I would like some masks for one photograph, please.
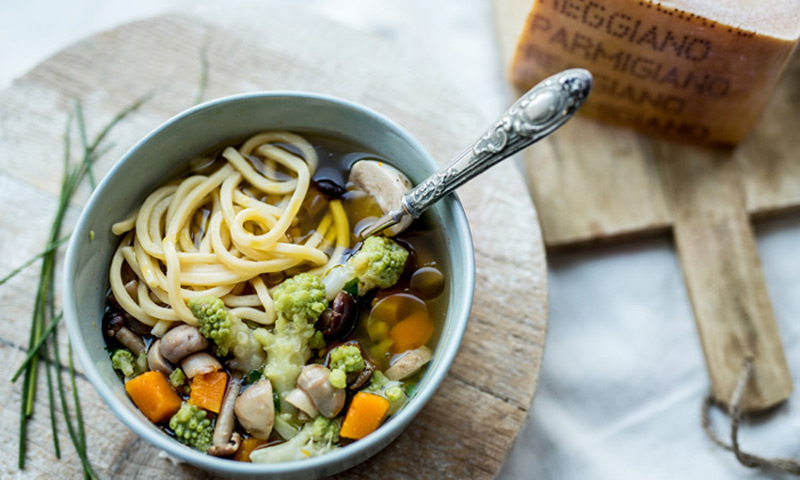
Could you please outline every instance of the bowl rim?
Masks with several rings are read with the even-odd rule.
[[[464,261],[465,291],[461,292],[465,302],[462,315],[448,320],[455,323],[450,341],[437,347],[436,355],[441,358],[438,369],[429,368],[425,375],[429,378],[423,388],[418,389],[407,405],[392,417],[391,421],[363,439],[324,455],[295,461],[263,464],[233,461],[204,454],[185,446],[153,429],[120,402],[118,397],[104,381],[92,360],[78,324],[75,291],[72,281],[78,269],[77,259],[78,243],[87,236],[88,213],[96,208],[102,193],[109,182],[139,149],[166,130],[200,112],[228,106],[240,102],[261,101],[283,97],[320,101],[359,112],[398,135],[414,149],[420,152],[427,166],[433,169],[439,168],[434,158],[419,141],[398,124],[372,109],[351,101],[332,96],[302,91],[277,90],[246,93],[222,97],[199,104],[181,112],[162,123],[141,139],[120,158],[98,184],[83,208],[68,245],[63,274],[63,309],[70,341],[87,378],[116,417],[137,435],[156,447],[181,460],[206,470],[237,475],[272,474],[296,474],[302,471],[343,471],[336,466],[347,465],[344,469],[350,468],[372,457],[396,438],[432,398],[445,378],[460,347],[472,307],[475,278],[474,248],[470,228],[462,205],[457,195],[450,195],[442,199],[452,212],[453,229],[464,248]]]

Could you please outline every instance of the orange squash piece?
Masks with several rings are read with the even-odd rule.
[[[241,445],[235,454],[233,458],[234,460],[244,462],[251,462],[250,455],[252,451],[266,443],[266,440],[263,440],[252,437],[250,437],[243,440]]]
[[[192,379],[189,403],[196,406],[215,413],[219,413],[226,388],[228,379],[228,375],[223,371],[215,371],[208,373],[196,376]]]
[[[364,392],[359,392],[353,398],[340,431],[340,436],[357,440],[363,438],[377,429],[381,424],[390,406],[390,404],[388,400],[380,396]]]
[[[434,327],[433,323],[427,313],[423,312],[417,312],[407,317],[396,324],[390,329],[389,336],[393,342],[391,348],[392,353],[400,353],[417,348],[425,344],[430,338],[433,333]]]
[[[149,371],[132,379],[125,384],[125,388],[134,403],[146,417],[156,424],[166,421],[180,409],[182,402],[181,398],[177,395],[163,374],[157,371]]]

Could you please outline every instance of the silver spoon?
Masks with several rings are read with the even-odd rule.
[[[360,236],[366,238],[394,225],[407,216],[417,219],[427,209],[443,197],[489,168],[550,134],[571,118],[584,102],[590,92],[593,82],[591,73],[584,69],[568,69],[547,78],[529,90],[502,115],[500,119],[469,148],[455,158],[450,163],[404,194],[400,203],[401,208],[390,211],[370,226],[363,230]]]

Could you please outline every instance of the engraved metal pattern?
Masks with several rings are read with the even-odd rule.
[[[535,86],[514,103],[497,122],[468,149],[453,160],[450,164],[434,174],[404,195],[402,205],[406,213],[416,218],[431,205],[464,183],[497,163],[550,134],[568,120],[584,102],[592,87],[592,75],[584,69],[569,69],[549,77]]]

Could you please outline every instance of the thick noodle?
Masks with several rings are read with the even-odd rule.
[[[318,226],[307,234],[303,242],[295,242],[287,232],[295,224],[318,162],[316,151],[305,138],[289,132],[263,132],[248,138],[239,149],[228,147],[221,153],[225,163],[206,175],[194,174],[161,187],[149,195],[136,213],[112,226],[112,232],[123,237],[113,257],[110,272],[111,289],[118,304],[133,317],[153,328],[154,335],[163,334],[176,320],[192,325],[197,323],[186,303],[189,299],[209,295],[220,297],[236,316],[267,326],[275,321],[275,310],[265,279],[266,275],[301,269],[320,274],[341,261],[341,256],[350,243],[348,219],[339,200],[333,200]],[[125,264],[136,278],[136,283],[126,285],[123,279]],[[298,155],[276,144],[289,145]]]

